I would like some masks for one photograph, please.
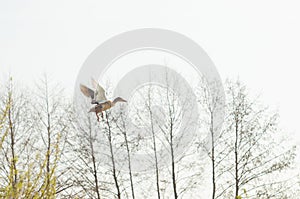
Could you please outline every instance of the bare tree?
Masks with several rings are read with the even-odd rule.
[[[36,114],[38,115],[39,121],[38,125],[36,127],[36,131],[40,134],[42,142],[38,143],[45,146],[45,165],[46,169],[44,175],[45,180],[42,184],[40,188],[42,194],[41,197],[46,197],[60,193],[65,190],[72,186],[72,181],[71,183],[70,178],[65,175],[70,169],[65,165],[60,165],[60,162],[65,161],[63,155],[70,127],[69,117],[70,113],[70,106],[64,98],[62,89],[57,85],[50,87],[49,84],[48,76],[46,74],[42,80],[41,78],[41,83],[37,85],[38,90],[36,102]]]
[[[186,140],[184,137],[193,137],[193,134],[189,135],[189,128],[196,125],[190,115],[193,110],[197,113],[197,107],[193,107],[191,102],[195,99],[188,94],[178,97],[178,95],[185,87],[179,88],[176,77],[165,73],[163,77],[165,81],[165,86],[150,84],[144,87],[139,93],[140,100],[134,103],[137,107],[134,115],[140,126],[143,126],[148,133],[146,137],[141,137],[144,148],[148,147],[151,148],[152,152],[148,149],[142,149],[148,151],[151,158],[155,174],[155,182],[156,194],[158,198],[170,197],[171,194],[175,198],[183,197],[183,194],[194,189],[197,185],[197,181],[201,176],[199,168],[201,163],[196,163],[192,157],[195,153],[196,148],[193,141],[189,142],[189,146],[186,146]],[[155,188],[150,187],[151,191]],[[182,118],[185,118],[184,123]],[[188,172],[193,170],[193,172]]]
[[[97,126],[97,124],[91,115],[85,114],[81,114],[84,116],[79,118],[73,113],[72,121],[73,125],[73,130],[75,133],[69,141],[69,145],[71,153],[70,157],[70,161],[72,169],[72,175],[74,176],[76,197],[82,197],[87,196],[90,198],[95,198],[99,199],[102,198],[101,189],[105,189],[104,185],[100,186],[100,177],[101,169],[98,165],[98,161],[96,155],[94,147],[95,141],[97,140],[95,136],[95,129]],[[84,110],[88,110],[88,107],[83,105],[82,107],[76,107]]]
[[[224,104],[222,104],[224,99],[222,95],[222,86],[215,82],[208,82],[204,79],[203,77],[199,83],[198,90],[198,100],[202,108],[202,113],[206,116],[201,118],[201,126],[209,132],[210,139],[210,143],[209,147],[206,146],[207,142],[199,142],[201,149],[205,151],[208,155],[210,159],[212,172],[211,178],[212,186],[212,199],[216,199],[217,187],[217,181],[219,177],[223,174],[218,167],[224,159],[223,160],[224,155],[222,154],[226,146],[222,145],[218,145],[223,133],[219,133],[223,121],[219,121],[217,117],[216,119],[217,114],[221,114]],[[211,85],[208,88],[208,83]]]
[[[77,133],[75,138],[76,142],[70,140],[70,144],[75,152],[79,160],[74,160],[73,164],[77,186],[79,186],[81,190],[81,194],[85,194],[92,198],[102,198],[111,197],[111,195],[116,195],[118,199],[122,197],[122,193],[120,180],[118,178],[119,172],[116,167],[115,153],[114,148],[114,137],[116,128],[115,125],[115,120],[108,110],[104,115],[104,118],[98,122],[94,117],[94,115],[89,115],[86,110],[88,110],[88,104],[84,104],[83,106],[79,107],[82,113],[83,117],[74,118],[74,129]],[[109,157],[111,164],[106,165],[107,162],[104,162],[101,158]],[[100,151],[99,146],[102,144],[107,151]],[[112,190],[113,185],[116,189],[117,193]]]
[[[148,94],[148,98],[146,102],[147,102],[146,106],[150,116],[150,125],[153,145],[153,151],[155,163],[155,169],[156,183],[156,187],[157,195],[158,199],[162,198],[161,197],[159,181],[159,169],[158,165],[157,148],[156,137],[154,129],[154,121],[155,123],[153,116],[151,101],[152,100],[151,95],[151,87],[149,87]]]
[[[124,111],[121,107],[118,111],[119,111],[119,113],[116,120],[115,118],[113,121],[116,125],[117,127],[121,132],[124,137],[124,144],[126,149],[126,153],[128,162],[128,170],[129,174],[130,186],[131,190],[132,198],[135,199],[135,195],[134,188],[133,178],[131,158],[131,152],[130,141],[128,137],[126,125],[126,120],[124,117]]]
[[[175,199],[183,196],[187,192],[191,192],[197,186],[198,182],[201,178],[201,171],[202,165],[201,161],[195,161],[196,151],[196,141],[194,131],[198,130],[198,115],[200,112],[197,102],[196,97],[193,93],[189,85],[172,73],[166,72],[165,77],[165,82],[166,86],[163,93],[159,94],[164,97],[161,103],[162,107],[166,108],[165,121],[167,122],[163,123],[159,122],[160,118],[156,118],[156,121],[159,125],[159,130],[164,134],[166,142],[165,146],[170,155],[170,160],[171,180],[173,195]],[[192,137],[192,139],[185,139],[188,137]],[[179,85],[178,82],[182,82]]]
[[[234,177],[234,184],[228,183],[230,184],[219,193],[219,197],[223,194],[229,191],[231,187],[234,187],[233,196],[236,198],[252,194],[260,190],[261,186],[266,180],[280,171],[286,170],[293,162],[295,155],[295,148],[291,147],[287,148],[281,144],[279,131],[277,127],[278,121],[278,114],[273,114],[266,108],[259,104],[258,99],[252,100],[247,93],[246,87],[238,81],[236,82],[229,82],[227,89],[227,98],[228,116],[226,119],[227,122],[225,130],[228,136],[226,140],[226,145],[232,146],[228,148],[229,152],[232,156],[229,155],[224,163],[227,165],[227,172]],[[275,180],[270,184],[276,184],[279,180]]]

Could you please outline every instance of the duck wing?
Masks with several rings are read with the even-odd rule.
[[[92,84],[95,89],[95,97],[94,99],[98,102],[102,101],[106,101],[107,99],[105,94],[105,90],[99,85],[97,81],[92,78]]]
[[[91,98],[93,100],[95,96],[95,92],[91,89],[84,85],[80,84],[80,89],[83,94],[87,97]]]

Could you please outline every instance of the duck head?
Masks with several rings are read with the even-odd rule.
[[[120,97],[118,97],[113,100],[113,104],[116,104],[118,102],[128,102],[126,100]]]

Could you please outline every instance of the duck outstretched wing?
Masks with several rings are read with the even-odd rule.
[[[87,97],[91,98],[93,100],[95,97],[95,92],[91,89],[84,85],[80,84],[80,89],[83,94]]]
[[[100,86],[96,80],[92,78],[92,84],[95,89],[95,97],[94,99],[98,102],[102,101],[106,101],[107,99],[105,93],[105,89],[104,91],[103,87]]]

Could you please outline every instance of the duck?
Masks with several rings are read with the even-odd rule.
[[[91,104],[95,105],[89,111],[89,113],[93,112],[95,113],[97,117],[97,121],[100,122],[100,119],[98,115],[100,112],[103,120],[103,112],[113,107],[119,102],[127,102],[126,100],[120,97],[117,97],[113,100],[112,101],[107,99],[105,93],[105,91],[101,85],[93,78],[92,79],[92,84],[94,88],[95,89],[92,89],[82,84],[80,84],[80,89],[81,91],[86,97],[91,98]]]

